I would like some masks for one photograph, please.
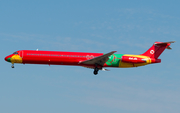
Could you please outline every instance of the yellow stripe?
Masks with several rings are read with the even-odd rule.
[[[14,63],[22,63],[22,59],[19,55],[15,55],[11,57],[11,62]]]
[[[132,55],[126,54],[123,56],[128,56],[141,58],[147,59],[151,57],[140,55]]]

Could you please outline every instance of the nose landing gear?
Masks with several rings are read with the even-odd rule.
[[[14,68],[14,64],[13,63],[11,67]]]

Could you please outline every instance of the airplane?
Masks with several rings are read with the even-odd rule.
[[[5,61],[12,63],[12,68],[14,68],[14,64],[16,63],[27,64],[45,64],[50,66],[51,65],[65,65],[78,66],[82,66],[88,68],[94,69],[93,73],[95,74],[93,75],[97,75],[99,70],[109,70],[104,68],[107,67],[126,68],[144,66],[149,64],[160,63],[161,63],[161,59],[158,59],[162,52],[166,49],[171,49],[170,45],[176,41],[172,41],[170,42],[155,42],[151,48],[149,49],[144,53],[139,55],[123,54],[113,54],[117,51],[112,51],[108,53],[104,54],[105,53],[97,53],[79,52],[75,52],[55,51],[50,51],[30,50],[21,50],[17,51],[10,55],[6,57],[5,56]]]

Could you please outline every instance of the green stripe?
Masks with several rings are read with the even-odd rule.
[[[116,67],[119,67],[119,63],[121,59],[124,54],[114,54],[110,56],[109,55],[109,60],[105,63],[109,66]]]
[[[11,58],[8,58],[7,61],[10,62],[11,62]]]

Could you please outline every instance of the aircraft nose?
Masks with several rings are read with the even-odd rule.
[[[7,61],[8,57],[5,57],[5,61]]]
[[[11,59],[8,55],[6,58],[5,56],[5,61],[10,62],[11,62]]]

